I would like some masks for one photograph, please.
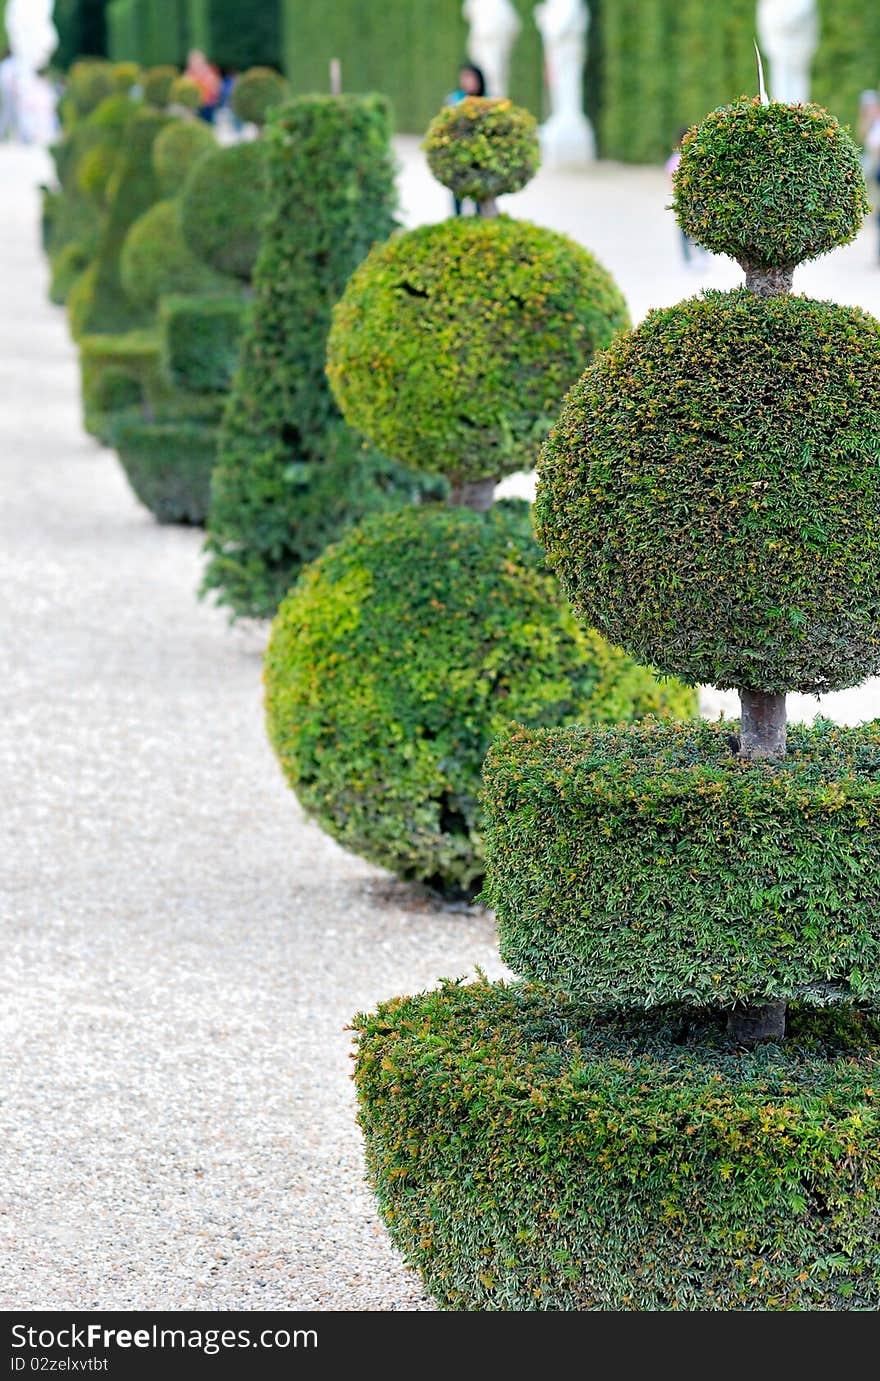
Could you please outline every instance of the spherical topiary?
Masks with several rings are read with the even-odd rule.
[[[153,146],[153,165],[164,196],[177,197],[182,191],[187,176],[195,160],[210,150],[216,150],[217,142],[211,126],[202,121],[179,119],[168,124],[158,136]]]
[[[761,299],[743,289],[729,293],[711,292],[650,315],[636,331],[613,344],[574,387],[540,457],[536,520],[539,537],[578,614],[636,657],[687,680],[779,694],[792,690],[820,691],[854,685],[880,669],[880,331],[875,320],[859,310],[787,295]]]
[[[180,226],[180,209],[176,199],[158,201],[132,225],[126,236],[120,259],[120,274],[123,290],[136,306],[155,309],[161,296],[172,293],[205,293],[213,291],[228,291],[231,281],[195,257],[183,237]]]
[[[116,165],[117,157],[117,150],[110,143],[103,143],[86,150],[78,162],[76,177],[77,187],[84,195],[101,206],[105,203],[109,184]]]
[[[143,97],[147,104],[163,109],[167,107],[170,101],[172,87],[178,75],[177,69],[169,65],[158,65],[147,70],[143,78]]]
[[[68,107],[72,107],[76,117],[82,117],[87,115],[114,93],[113,68],[107,61],[92,59],[81,59],[73,64],[68,72],[65,97]]]
[[[288,93],[287,83],[280,73],[269,67],[254,67],[245,72],[234,84],[231,101],[233,113],[239,120],[260,126],[265,123],[268,110],[284,101]]]
[[[203,95],[199,84],[192,78],[184,74],[176,78],[172,84],[170,92],[170,105],[191,110],[199,110],[203,103]]]
[[[536,120],[530,112],[506,99],[468,97],[456,105],[444,109],[429,126],[424,145],[432,174],[459,198],[469,198],[481,203],[520,189],[535,175],[540,163],[540,148]]]
[[[492,736],[513,717],[535,725],[577,719],[616,720],[652,710],[668,715],[695,713],[694,696],[675,682],[664,686],[595,634],[580,629],[563,604],[532,537],[525,504],[478,514],[467,509],[419,508],[367,519],[308,567],[275,618],[265,669],[269,733],[286,775],[305,809],[343,845],[405,878],[421,880],[447,893],[473,893],[483,871],[479,798],[481,765]]]
[[[359,1038],[356,1078],[369,1175],[392,1239],[444,1311],[723,1311],[871,1311],[880,1309],[880,1160],[877,1141],[880,1022],[864,1014],[794,1011],[786,1046],[731,1052],[722,1024],[685,1010],[609,1019],[528,985],[480,983],[395,999],[353,1022]]]
[[[138,84],[141,73],[137,62],[123,61],[113,64],[110,78],[113,91],[120,94],[128,95],[134,86]]]
[[[742,99],[709,115],[683,139],[681,160],[674,177],[674,209],[685,232],[711,251],[732,256],[746,266],[788,268],[854,239],[868,210],[859,152],[847,130],[817,105],[762,104],[759,99]]]
[[[735,754],[736,722],[513,730],[493,744],[485,768],[487,899],[497,912],[502,957],[514,971],[604,1008],[647,1008],[677,1002],[713,1008],[797,1000],[826,1005],[880,1000],[880,724],[840,730],[828,722],[813,727],[789,726],[786,757],[761,764],[745,762]]]
[[[491,479],[533,466],[537,448],[557,412],[558,403],[596,349],[605,346],[629,323],[624,299],[608,272],[581,246],[551,230],[501,217],[489,220],[467,218],[419,228],[375,248],[350,281],[335,311],[328,349],[328,376],[346,419],[389,454],[426,472],[445,474],[458,482]]]
[[[261,141],[256,141],[220,148],[201,157],[191,168],[182,193],[182,226],[185,237],[194,253],[220,271],[249,281],[259,248],[260,228],[266,211],[265,160]]]

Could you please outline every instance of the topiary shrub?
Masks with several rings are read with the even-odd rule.
[[[423,145],[431,172],[460,199],[472,199],[480,205],[493,202],[497,196],[520,190],[537,172],[540,162],[540,147],[536,119],[530,112],[506,99],[470,97],[453,106],[447,107],[432,122]]]
[[[147,70],[144,74],[142,82],[143,98],[147,104],[163,110],[167,108],[171,101],[172,89],[179,75],[175,67],[168,65],[158,65]]]
[[[794,1010],[787,1045],[732,1053],[721,1022],[679,1007],[654,1014],[608,1018],[529,986],[480,983],[392,1001],[354,1022],[360,1040],[356,1074],[369,1175],[391,1238],[444,1311],[875,1311],[880,1305],[877,1262],[880,1189],[876,1102],[880,1057],[880,1026],[874,1017]]]
[[[150,389],[156,389],[159,359],[158,343],[154,333],[149,331],[86,336],[80,339],[79,346],[84,425],[87,432],[108,444],[111,438],[113,416],[137,405],[146,405]]]
[[[202,91],[198,83],[192,78],[185,75],[177,76],[171,86],[169,105],[191,111],[196,111],[201,108],[203,101]],[[209,125],[204,127],[210,130]]]
[[[118,151],[106,144],[100,144],[87,150],[79,161],[77,169],[77,187],[82,194],[97,205],[98,209],[103,209],[106,202],[108,188],[116,166]]]
[[[112,65],[105,61],[87,58],[72,63],[67,76],[63,106],[64,112],[67,116],[66,124],[72,124],[88,115],[108,97],[114,93],[115,87]]]
[[[175,386],[195,393],[226,393],[230,387],[237,363],[246,307],[243,296],[183,296],[167,295],[160,300],[158,317],[162,368]]]
[[[324,372],[331,308],[354,269],[375,243],[392,230],[395,193],[388,110],[380,96],[302,97],[282,108],[258,143],[240,148],[265,148],[270,203],[254,277],[255,299],[242,346],[241,362],[223,424],[218,466],[215,472],[204,586],[236,615],[271,617],[304,564],[365,514],[437,490],[345,435]],[[187,207],[194,213],[196,184],[210,186],[208,157],[192,171],[184,197],[184,227]]]
[[[335,312],[328,350],[328,375],[346,420],[388,453],[427,472],[447,475],[455,485],[490,479],[532,467],[538,445],[550,427],[558,403],[595,350],[606,345],[629,323],[625,303],[611,276],[584,248],[554,231],[501,217],[489,220],[466,218],[423,227],[378,246],[353,276]]]
[[[63,246],[52,258],[49,298],[55,305],[65,305],[74,284],[87,268],[91,259],[91,248],[87,243],[72,241]]]
[[[261,226],[267,210],[264,149],[262,143],[258,141],[219,148],[202,156],[192,165],[183,189],[181,208],[183,233],[193,253],[219,271],[250,282],[259,246]]]
[[[149,314],[144,308],[135,306],[125,292],[120,279],[120,259],[123,245],[130,226],[157,200],[159,190],[152,165],[151,152],[154,139],[165,126],[166,118],[157,112],[139,111],[125,126],[125,141],[107,191],[109,202],[93,265],[77,282],[67,301],[71,329],[75,339],[87,334],[123,332],[149,324]]]
[[[154,169],[162,194],[166,197],[179,197],[191,168],[198,159],[209,151],[216,151],[217,143],[212,127],[203,121],[179,119],[171,122],[161,131],[155,140],[152,153]]]
[[[184,239],[180,225],[180,210],[178,201],[171,199],[154,203],[129,229],[122,250],[120,261],[120,276],[123,289],[136,307],[155,312],[161,295],[175,293],[206,293],[228,291],[231,281],[200,261],[193,255]]]
[[[536,517],[539,535],[577,613],[643,660],[689,680],[775,692],[831,689],[856,683],[880,668],[880,393],[880,337],[875,320],[859,310],[783,295],[762,299],[744,289],[711,293],[651,314],[637,330],[614,344],[573,389],[542,454]]]
[[[880,938],[875,919],[880,909],[880,724],[842,731],[827,722],[814,728],[791,728],[786,757],[757,767],[731,754],[729,723],[516,731],[495,743],[486,764],[487,901],[498,912],[502,957],[518,974],[559,987],[598,1007],[650,1007],[683,1001],[700,1007],[799,999],[817,1005],[880,1000]]]
[[[686,135],[681,148],[681,160],[675,174],[673,205],[684,231],[710,250],[736,258],[746,270],[775,268],[790,269],[854,239],[868,210],[859,152],[849,133],[827,111],[815,105],[762,104],[759,99],[743,99],[714,112]]]
[[[580,630],[561,602],[532,537],[525,504],[479,514],[463,509],[410,510],[368,518],[305,570],[274,622],[265,671],[269,734],[289,782],[305,809],[340,843],[403,878],[419,880],[449,895],[473,895],[483,873],[480,769],[492,736],[513,717],[534,725],[574,720],[611,721],[653,709],[666,714],[696,714],[695,695],[675,682],[664,687],[596,635]]]
[[[110,74],[110,81],[113,92],[129,96],[134,87],[139,84],[141,77],[139,65],[132,61],[121,61],[113,64]]]
[[[203,525],[207,516],[210,498],[210,477],[216,455],[217,428],[209,422],[183,419],[147,419],[136,413],[119,417],[112,426],[112,441],[123,469],[137,498],[162,524]]]
[[[283,76],[272,68],[254,67],[245,72],[235,83],[232,93],[231,102],[233,112],[239,120],[262,127],[266,121],[268,112],[272,107],[281,105],[288,95],[288,86]]]

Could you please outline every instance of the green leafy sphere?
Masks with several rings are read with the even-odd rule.
[[[120,275],[123,291],[136,306],[155,310],[161,296],[174,293],[204,293],[229,291],[235,283],[195,257],[183,237],[180,226],[180,208],[176,199],[167,199],[154,204],[129,229],[121,252]]]
[[[683,230],[707,249],[733,257],[747,267],[792,267],[854,239],[869,209],[859,153],[848,131],[818,105],[768,104],[745,98],[714,112],[687,134],[681,145],[681,161],[675,173],[673,206]]]
[[[182,74],[174,80],[170,92],[170,105],[194,111],[199,109],[203,103],[203,97],[200,85],[191,77]]]
[[[239,120],[261,126],[265,123],[269,109],[282,103],[288,95],[288,86],[283,76],[272,68],[256,67],[248,70],[237,80],[233,88],[231,103],[233,112]]]
[[[160,65],[148,69],[143,76],[142,86],[144,99],[147,104],[162,109],[166,108],[170,102],[172,87],[178,76],[177,69],[169,65]]]
[[[345,847],[407,879],[420,880],[449,895],[473,895],[483,873],[479,771],[492,737],[514,717],[536,726],[575,720],[617,720],[651,712],[687,716],[697,711],[693,693],[675,682],[664,685],[594,633],[580,629],[566,607],[531,535],[527,506],[514,503],[480,515],[464,508],[421,507],[365,519],[305,570],[275,619],[264,672],[269,734],[287,778],[306,810]]]
[[[780,694],[793,690],[821,692],[856,684],[880,669],[880,325],[861,310],[784,295],[761,299],[741,289],[706,294],[650,314],[637,330],[614,343],[573,388],[540,457],[535,528],[577,614],[635,657],[683,679]]]
[[[540,163],[540,147],[536,120],[530,112],[506,99],[469,97],[454,106],[445,108],[430,125],[423,145],[432,173],[460,199],[470,198],[479,203],[519,190],[536,174]]]
[[[82,118],[94,110],[114,92],[113,67],[106,61],[86,58],[78,60],[72,64],[68,74],[65,95],[65,102],[78,118]]]
[[[353,1023],[358,1039],[356,1080],[369,1179],[393,1241],[443,1310],[460,1312],[875,1311],[880,1307],[880,1159],[877,1144],[877,1081],[880,1074],[880,1021],[870,1015],[791,1010],[786,1045],[731,1052],[722,1021],[679,1011],[602,1018],[586,1007],[528,985],[483,982],[394,999]]]
[[[181,193],[190,169],[198,158],[209,151],[217,149],[217,142],[211,127],[203,121],[179,119],[168,124],[156,138],[152,153],[154,169],[164,196],[173,197]]]
[[[141,74],[139,65],[132,61],[121,61],[113,64],[110,79],[113,91],[120,94],[129,95],[134,87],[140,80]]]
[[[182,192],[182,225],[184,235],[194,254],[219,271],[247,281],[251,278],[259,247],[260,230],[267,208],[264,148],[259,140],[216,149],[199,158],[191,168]]]
[[[605,346],[629,324],[625,300],[608,272],[583,248],[556,231],[502,217],[457,219],[411,231],[376,247],[351,279],[335,311],[328,346],[328,376],[346,420],[388,454],[427,473],[442,474],[460,483],[491,479],[533,467],[536,450],[557,414],[559,402],[596,350]]]

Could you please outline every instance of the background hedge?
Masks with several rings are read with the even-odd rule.
[[[107,0],[55,0],[53,18],[59,37],[59,43],[52,60],[54,64],[66,68],[78,57],[85,55],[95,57],[107,54],[107,29],[106,22]]]
[[[360,1038],[356,1074],[369,1175],[391,1238],[444,1311],[523,1311],[876,1311],[880,1305],[880,1144],[877,1114],[880,1038],[876,1017],[791,1011],[787,1044],[731,1053],[720,1023],[699,1019],[689,1028],[682,1012],[608,1020],[529,986],[479,983],[391,1001],[353,1023]]]
[[[217,66],[240,70],[258,64],[281,65],[281,29],[280,0],[187,0],[114,0],[107,7],[106,17],[109,55],[115,59],[135,59],[145,66],[168,62],[183,66],[189,49],[200,47]]]

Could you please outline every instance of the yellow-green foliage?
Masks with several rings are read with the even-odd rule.
[[[289,781],[304,807],[343,845],[398,874],[452,893],[473,893],[483,873],[480,768],[493,736],[514,717],[534,725],[584,720],[613,722],[653,711],[667,715],[696,713],[695,696],[676,682],[663,685],[594,633],[577,628],[531,536],[527,506],[517,504],[482,515],[463,509],[415,508],[366,520],[309,566],[276,617],[265,665],[269,733]]]
[[[201,120],[177,119],[168,124],[160,133],[154,142],[152,154],[154,168],[163,197],[180,197],[188,174],[197,159],[210,150],[217,150],[217,142],[212,127]]]
[[[566,392],[599,349],[629,324],[625,302],[612,277],[586,249],[552,230],[503,217],[494,219],[464,218],[422,227],[377,246],[351,279],[335,312],[328,348],[328,375],[346,420],[388,454],[423,471],[471,482],[533,468],[537,451]]]
[[[172,293],[203,293],[226,291],[234,285],[233,280],[224,277],[194,256],[183,237],[180,225],[180,208],[177,199],[168,199],[156,203],[131,226],[125,239],[120,259],[120,278],[123,289],[136,307],[155,311],[161,296]]]
[[[541,162],[536,118],[531,113],[508,100],[471,97],[445,109],[432,121],[423,144],[432,173],[460,199],[470,198],[479,203],[521,189],[535,174]]]

